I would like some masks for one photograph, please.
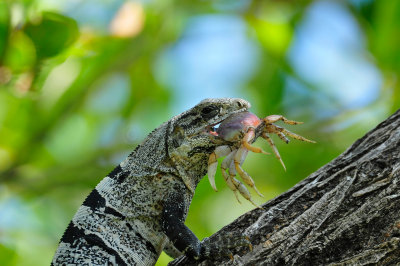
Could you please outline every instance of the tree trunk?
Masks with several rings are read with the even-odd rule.
[[[253,251],[243,247],[233,250],[234,260],[224,258],[195,262],[185,257],[180,257],[169,265],[368,265],[400,265],[400,109],[398,111],[356,142],[342,154],[281,195],[262,205],[263,209],[255,209],[243,215],[212,236],[224,235],[230,232],[236,235],[243,234],[249,236],[253,246]]]

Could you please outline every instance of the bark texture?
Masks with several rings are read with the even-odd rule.
[[[223,258],[196,262],[182,256],[169,265],[378,265],[400,265],[400,109],[398,111],[356,142],[342,154],[278,197],[264,204],[262,209],[255,209],[243,215],[212,236],[231,234],[238,235],[243,234],[249,236],[253,245],[253,252],[245,246],[234,250],[234,260]]]

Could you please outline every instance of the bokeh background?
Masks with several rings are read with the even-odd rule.
[[[197,1],[149,0],[137,1],[103,0],[2,0],[0,5],[0,265],[49,265],[58,242],[70,219],[91,189],[134,149],[152,129],[207,97],[240,97],[252,102],[252,111],[261,117],[271,114],[282,114],[291,119],[305,121],[303,125],[288,128],[319,143],[313,145],[294,140],[288,145],[274,138],[287,167],[286,173],[273,156],[250,154],[244,165],[266,198],[253,194],[254,200],[259,203],[278,195],[341,153],[352,143],[400,107],[399,75],[400,65],[400,1],[379,0],[315,1],[263,0],[201,0]],[[239,204],[218,173],[216,178],[219,192],[213,192],[206,177],[199,185],[186,223],[200,239],[210,235],[253,207],[244,200]],[[157,265],[164,265],[171,259],[163,254]],[[256,144],[269,151],[268,145],[261,138]]]

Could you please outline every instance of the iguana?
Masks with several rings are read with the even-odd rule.
[[[197,185],[207,172],[208,159],[217,147],[223,145],[232,145],[232,143],[221,138],[211,132],[212,127],[234,114],[247,111],[251,106],[246,100],[235,98],[222,98],[218,99],[205,99],[192,108],[172,118],[150,133],[140,145],[106,177],[100,182],[84,201],[71,221],[62,237],[51,265],[81,265],[154,265],[163,249],[172,258],[184,254],[197,259],[226,253],[225,248],[244,244],[249,242],[242,237],[225,241],[223,245],[207,242],[208,238],[200,242],[184,223]]]

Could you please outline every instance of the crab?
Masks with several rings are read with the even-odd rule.
[[[276,134],[282,140],[287,143],[289,142],[288,136],[294,139],[314,143],[314,141],[307,139],[273,123],[280,121],[286,124],[293,125],[303,124],[301,122],[293,121],[288,119],[281,115],[270,115],[262,119],[259,118],[254,114],[250,112],[241,112],[233,115],[224,120],[213,133],[215,135],[225,140],[233,143],[233,145],[228,145],[218,146],[209,158],[208,165],[208,177],[212,188],[216,191],[215,176],[218,165],[217,159],[226,155],[221,164],[222,175],[227,185],[234,193],[236,199],[240,202],[237,192],[239,192],[243,197],[254,205],[259,207],[252,199],[250,194],[246,186],[236,178],[237,173],[247,185],[253,188],[258,195],[263,197],[256,187],[254,181],[247,172],[243,170],[242,165],[249,151],[257,153],[269,154],[260,148],[251,145],[259,135],[265,139],[271,147],[273,152],[286,171],[285,165],[275,145],[269,134]]]

